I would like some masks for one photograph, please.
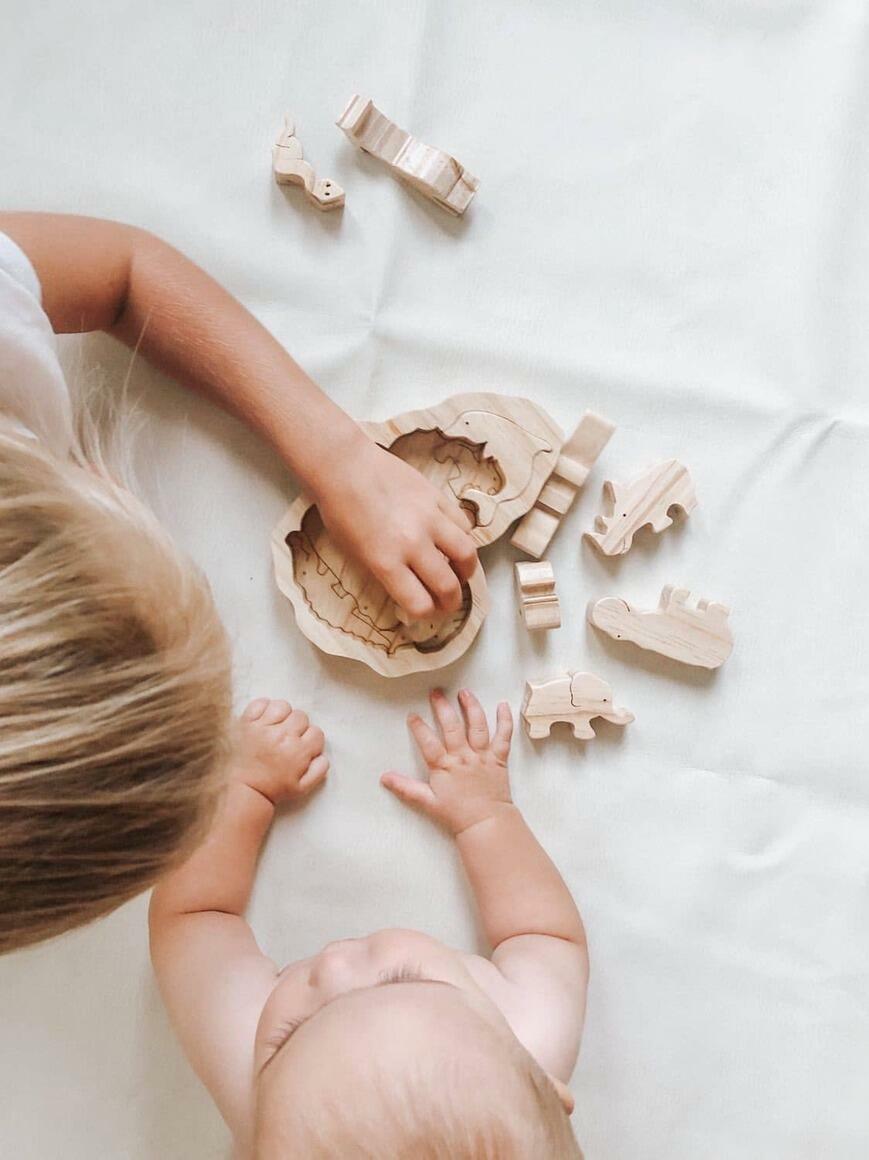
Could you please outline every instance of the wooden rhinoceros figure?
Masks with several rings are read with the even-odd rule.
[[[541,683],[527,682],[522,714],[529,737],[536,739],[548,736],[553,723],[563,722],[571,724],[576,739],[590,739],[596,737],[590,722],[593,717],[600,717],[619,725],[625,725],[634,720],[634,715],[625,709],[614,707],[612,687],[601,678],[591,673],[571,672]]]

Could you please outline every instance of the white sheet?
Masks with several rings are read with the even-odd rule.
[[[442,678],[518,705],[524,679],[578,664],[606,675],[637,721],[584,747],[560,735],[536,750],[520,736],[513,761],[515,794],[570,882],[588,923],[593,969],[586,1037],[575,1081],[577,1130],[591,1160],[719,1160],[726,1156],[859,1160],[869,1147],[869,816],[867,639],[869,435],[869,25],[861,0],[612,0],[348,5],[337,0],[123,4],[5,1],[0,19],[0,137],[5,204],[116,216],[157,230],[222,278],[345,407],[374,419],[466,389],[530,394],[568,428],[590,406],[620,424],[599,469],[551,547],[566,617],[563,629],[536,643],[516,620],[508,546],[486,555],[495,607],[474,648]],[[443,838],[385,796],[375,780],[386,765],[413,766],[403,716],[423,703],[425,676],[393,683],[312,650],[271,579],[267,536],[295,485],[248,433],[139,366],[133,377],[153,421],[144,446],[150,490],[169,524],[207,569],[237,642],[239,702],[264,691],[302,703],[329,733],[333,781],[307,812],[278,824],[261,867],[252,918],[265,947],[283,959],[308,953],[327,939],[405,923],[468,946],[474,930],[454,856]],[[91,929],[0,963],[0,1154],[22,1160],[199,1160],[226,1154],[226,1134],[171,1037],[147,965],[143,899]],[[671,580],[733,605],[737,651],[715,679],[691,676],[591,635],[582,618],[586,600],[609,593],[649,602]],[[482,181],[466,221],[454,221],[406,190],[331,125],[352,91],[367,93],[400,124],[455,153]],[[578,542],[598,506],[600,480],[676,455],[694,467],[701,505],[684,528],[641,541],[622,563],[606,564]],[[269,148],[285,107],[293,110],[308,159],[348,190],[344,215],[323,216],[269,180]],[[75,374],[123,375],[127,356],[102,339],[67,352]]]

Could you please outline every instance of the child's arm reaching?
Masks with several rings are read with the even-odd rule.
[[[451,612],[461,605],[460,577],[467,580],[476,565],[476,553],[464,513],[417,471],[375,445],[349,416],[326,396],[263,326],[234,298],[176,250],[147,232],[117,223],[71,215],[0,213],[0,229],[18,243],[31,260],[42,282],[44,307],[56,332],[104,330],[137,349],[154,365],[233,412],[271,442],[317,503],[324,520],[333,535],[383,583],[392,598],[416,620],[429,615],[436,605]]]
[[[568,1081],[575,1064],[583,1024],[588,965],[585,935],[581,917],[564,881],[511,800],[507,766],[513,722],[507,704],[498,705],[496,730],[491,740],[485,715],[475,696],[464,690],[459,695],[464,721],[439,690],[430,698],[441,736],[414,714],[409,725],[428,769],[428,783],[394,773],[383,774],[382,783],[404,802],[416,806],[453,834],[478,905],[483,926],[492,948],[492,963],[497,970],[482,969],[477,977],[503,1010],[519,1038],[543,1067],[559,1080]]]
[[[254,1042],[258,1018],[278,976],[275,964],[262,954],[243,915],[250,896],[259,852],[271,825],[277,800],[305,796],[325,779],[328,768],[321,731],[309,725],[307,717],[284,702],[259,700],[250,704],[241,721],[239,751],[220,811],[209,837],[187,862],[156,886],[150,908],[151,957],[165,1004],[190,1062],[211,1093],[237,1140],[247,1139],[252,1108]]]

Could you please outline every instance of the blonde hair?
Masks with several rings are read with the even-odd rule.
[[[512,1035],[500,1032],[474,1012],[467,1012],[461,1039],[448,1035],[440,1045],[421,1042],[397,1074],[387,1074],[376,1055],[366,1059],[360,1075],[355,1074],[346,1088],[318,1092],[315,1099],[299,1099],[280,1082],[258,1091],[254,1131],[254,1160],[333,1160],[334,1156],[346,1160],[414,1160],[584,1160],[568,1116],[550,1079],[532,1056]]]
[[[197,840],[216,800],[230,729],[230,669],[227,643],[205,579],[191,562],[179,554],[147,508],[111,477],[95,444],[79,443],[68,458],[60,458],[0,418],[0,953],[31,944],[104,915],[151,884]]]

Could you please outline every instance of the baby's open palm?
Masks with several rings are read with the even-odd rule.
[[[511,801],[507,763],[513,726],[509,706],[504,702],[497,707],[495,732],[491,737],[485,714],[476,697],[466,689],[459,692],[460,716],[453,708],[441,690],[433,690],[430,700],[439,731],[435,730],[414,713],[409,718],[409,726],[428,770],[428,783],[392,771],[382,774],[381,783],[404,802],[415,806],[457,835],[492,816]]]

